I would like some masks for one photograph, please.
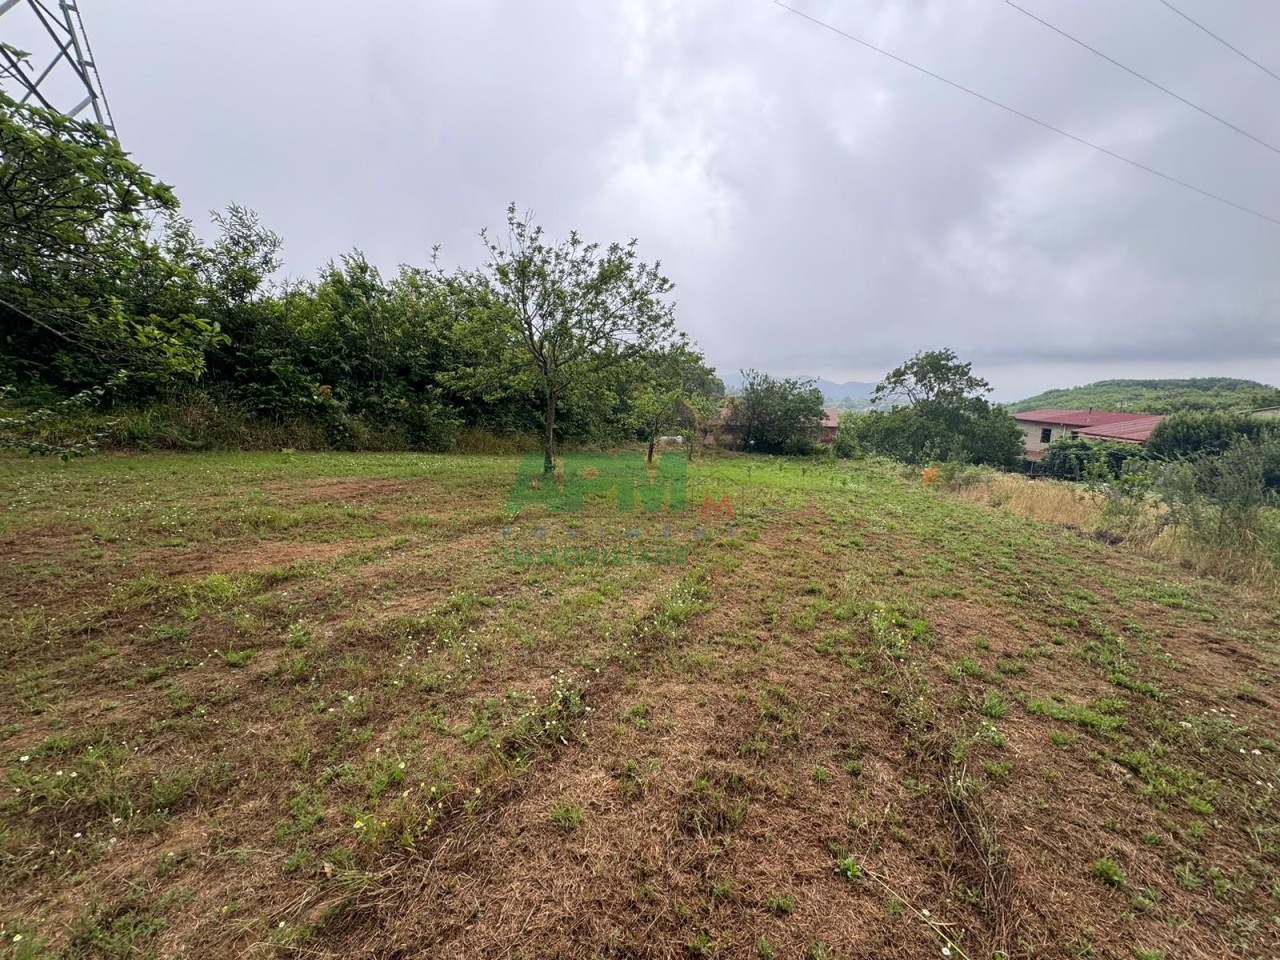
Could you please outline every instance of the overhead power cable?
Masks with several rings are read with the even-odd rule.
[[[996,107],[1119,161],[1210,199],[1276,225],[1280,227],[1280,217],[1273,216],[1229,199],[1115,152],[994,99],[892,53],[820,19],[805,13],[778,0],[773,0],[775,5],[857,44]]]
[[[1275,79],[1280,81],[1280,76],[1270,69],[1231,44],[1223,38],[1206,27],[1166,0],[1157,0],[1163,5],[1235,53]]]
[[[1280,149],[1214,113],[1196,104],[1157,82],[1150,79],[1017,4],[1011,0],[1005,0],[1007,5],[1126,72],[1247,138],[1257,143],[1280,156]]]

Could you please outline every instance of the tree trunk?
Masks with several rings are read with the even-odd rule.
[[[647,464],[652,465],[654,457],[655,443],[655,436],[651,434],[648,441],[647,458]]]
[[[555,392],[549,390],[547,393],[545,446],[544,473],[554,473],[554,431],[556,400]]]

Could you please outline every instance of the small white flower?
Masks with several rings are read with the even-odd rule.
[[[1261,750],[1256,748],[1252,750],[1252,754],[1258,756],[1262,754]]]
[[[23,755],[19,758],[21,763],[25,763],[29,761],[30,757],[29,755]]]

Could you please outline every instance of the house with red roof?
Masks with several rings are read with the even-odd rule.
[[[1144,413],[1051,408],[1013,413],[1013,417],[1023,432],[1026,460],[1038,460],[1051,442],[1062,438],[1115,441],[1139,444],[1144,444],[1163,417]]]
[[[834,443],[837,434],[839,423],[839,410],[829,407],[824,409],[824,418],[819,427],[818,441],[822,443]]]

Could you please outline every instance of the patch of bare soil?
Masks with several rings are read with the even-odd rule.
[[[298,540],[275,541],[265,540],[254,542],[237,542],[221,546],[205,544],[194,547],[153,549],[140,552],[132,558],[131,564],[137,570],[157,570],[171,577],[200,577],[215,573],[228,575],[282,567],[305,562],[324,562],[354,550],[376,548],[380,543],[365,540],[353,541],[321,542]]]

